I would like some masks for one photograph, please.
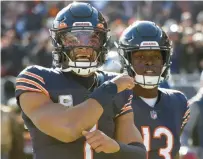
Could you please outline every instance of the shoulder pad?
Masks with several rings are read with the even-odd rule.
[[[171,89],[159,88],[159,89],[161,92],[170,96],[175,96],[181,100],[182,102],[186,102],[187,104],[187,98],[184,93],[178,90]]]
[[[173,102],[177,105],[179,105],[179,109],[181,113],[180,116],[181,114],[182,120],[181,129],[183,129],[187,122],[189,118],[190,114],[190,108],[187,101],[187,97],[180,91],[171,89],[166,89],[160,88],[158,89],[164,93],[164,94],[168,95],[172,98],[176,100]]]
[[[19,97],[22,93],[27,92],[39,92],[43,93],[48,96],[49,96],[49,94],[46,88],[46,81],[48,74],[49,71],[50,73],[50,69],[39,66],[33,65],[35,66],[30,66],[26,68],[17,76],[16,81],[16,97]]]

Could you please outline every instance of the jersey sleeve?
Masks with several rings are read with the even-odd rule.
[[[200,117],[201,113],[200,115],[200,110],[197,104],[196,103],[193,103],[189,104],[189,105],[191,113],[190,114],[190,118],[184,128],[181,135],[181,140],[180,140],[182,145],[184,146],[188,146],[190,145],[189,142],[190,138],[192,138],[192,135],[195,130],[196,126],[198,125],[198,121]]]
[[[117,118],[127,113],[132,112],[133,112],[132,105],[131,107],[132,101],[133,96],[131,92],[131,91],[124,91],[120,93],[115,97],[114,102],[115,114],[115,118]]]
[[[114,118],[116,118],[127,113],[132,112],[133,112],[133,110],[131,106],[132,100],[133,94],[132,96],[132,91],[130,90],[126,90],[124,91],[123,91],[117,94],[115,98],[114,99],[113,105],[114,107]],[[101,82],[99,82],[100,84],[106,81],[110,80],[119,75],[118,73],[110,72],[104,72],[102,71],[100,75],[101,76],[98,76]]]
[[[45,81],[43,77],[43,71],[35,66],[30,66],[32,67],[28,67],[25,69],[17,76],[16,80],[15,95],[18,101],[18,97],[25,92],[39,92],[43,93],[48,96],[49,96],[48,90],[46,89],[46,85]]]
[[[182,110],[183,110],[182,113],[182,120],[181,129],[185,128],[184,127],[187,123],[189,119],[190,115],[190,109],[187,98],[183,93],[180,93],[178,94],[181,100]]]

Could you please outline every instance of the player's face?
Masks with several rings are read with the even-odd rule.
[[[136,73],[140,75],[151,76],[158,76],[162,73],[161,72],[163,65],[163,59],[160,51],[158,50],[141,50],[139,51],[133,52],[132,57],[132,64],[134,69]]]
[[[72,61],[79,62],[94,62],[96,60],[97,56],[96,50],[95,52],[93,48],[85,48],[81,47],[79,48],[74,48],[70,53],[70,57]]]
[[[97,51],[100,47],[100,45],[99,34],[93,30],[75,30],[66,33],[61,36],[61,38],[62,44],[66,47],[72,48],[70,53],[70,57],[72,61],[85,62],[91,62],[95,61],[97,57],[97,54],[96,49]]]

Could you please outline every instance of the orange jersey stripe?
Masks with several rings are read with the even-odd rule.
[[[115,116],[115,118],[125,112],[132,109],[132,107],[130,106],[126,106],[128,107],[122,108],[122,111],[118,114]]]
[[[131,100],[133,97],[133,95],[130,95],[128,99],[129,100]]]
[[[130,102],[126,104],[122,107],[121,111],[122,109],[122,111],[129,107],[131,107],[132,102],[131,104]]]
[[[43,92],[41,90],[37,89],[24,86],[16,86],[16,90],[28,90],[36,92]]]
[[[33,73],[29,72],[25,72],[24,74],[28,76],[32,77],[40,81],[44,84],[45,84],[44,79],[41,77]]]
[[[185,114],[183,118],[184,118],[190,113],[190,109],[188,109]]]
[[[190,117],[190,114],[182,123],[181,129],[186,125]]]
[[[41,90],[43,91],[41,92],[44,92],[48,97],[49,95],[49,94],[47,90],[39,84],[31,80],[24,78],[19,78],[15,81],[18,83],[19,82],[27,83],[33,85]]]
[[[190,115],[190,113],[188,113],[183,119],[183,120],[187,119]]]
[[[186,124],[188,122],[189,118],[185,119],[187,120],[184,120],[183,124]]]
[[[185,121],[189,119],[190,118],[190,114],[183,120]]]
[[[127,103],[126,103],[124,107],[126,107],[128,104],[128,106],[132,104],[132,100],[131,100]]]
[[[132,109],[132,107],[130,106],[125,107],[123,110],[122,108],[123,111],[119,114],[121,114],[126,111]]]

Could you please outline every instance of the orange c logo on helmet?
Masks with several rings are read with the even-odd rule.
[[[67,28],[69,26],[65,23],[63,22],[59,24],[58,28],[60,29]]]
[[[97,26],[98,28],[103,29],[104,29],[104,25],[102,23],[98,23]]]

